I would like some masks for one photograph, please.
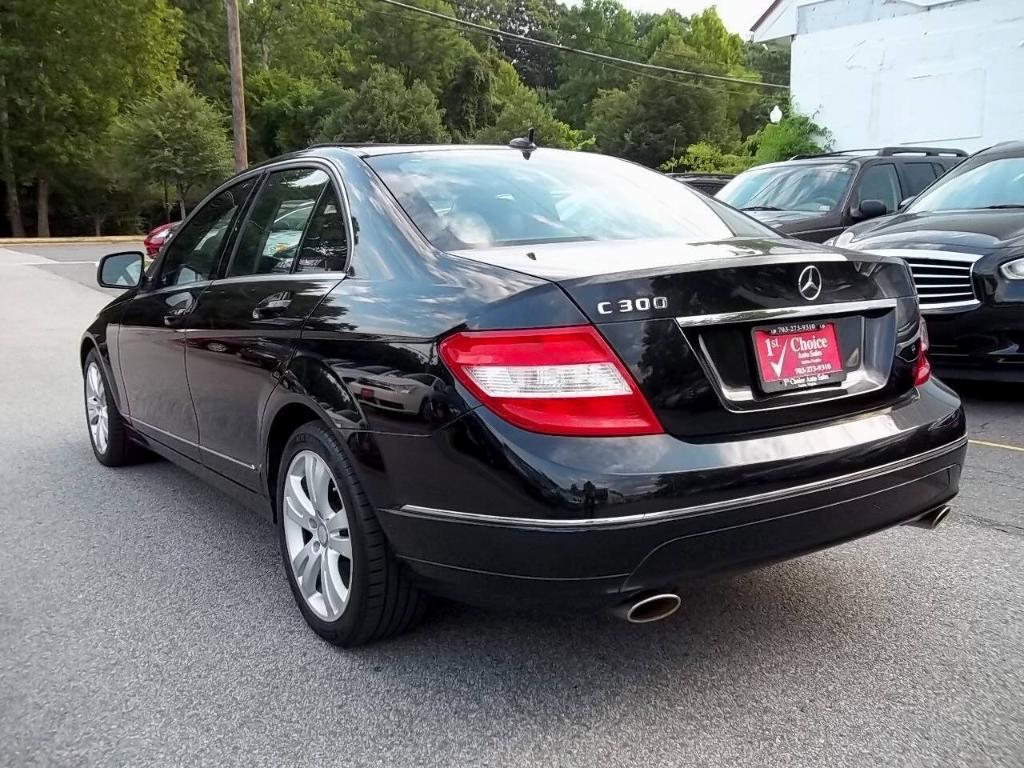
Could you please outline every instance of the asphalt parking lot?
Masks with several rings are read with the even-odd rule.
[[[935,532],[902,528],[756,572],[693,585],[684,591],[681,611],[667,622],[635,628],[602,616],[512,614],[443,604],[412,635],[348,653],[325,645],[304,626],[287,588],[272,527],[166,461],[117,470],[102,468],[91,455],[82,412],[77,345],[82,330],[109,297],[93,284],[94,260],[101,254],[129,246],[0,247],[0,322],[4,363],[0,380],[0,765],[71,765],[694,766],[1024,766],[1024,393],[1009,387],[975,386],[965,391],[973,438],[955,515]]]

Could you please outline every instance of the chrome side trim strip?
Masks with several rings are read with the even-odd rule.
[[[612,527],[625,524],[656,522],[687,516],[692,516],[725,511],[752,504],[772,502],[821,490],[850,484],[880,474],[898,471],[942,456],[967,445],[968,439],[966,435],[956,441],[916,455],[838,477],[815,481],[790,488],[699,505],[651,513],[586,519],[558,520],[497,516],[432,508],[415,505],[405,505],[392,512],[409,516],[421,516],[441,520],[512,527],[569,529]]]
[[[231,462],[250,471],[255,471],[257,466],[242,461],[199,444],[198,448],[202,451],[213,455],[224,460]]]
[[[132,426],[138,425],[171,438],[177,441],[238,465],[250,471],[256,471],[256,466],[236,459],[204,446],[147,423],[137,418],[132,418],[130,422]]]
[[[751,310],[690,316],[675,317],[675,321],[682,328],[724,324],[728,323],[769,321],[792,318],[852,313],[895,308],[897,304],[897,299],[880,299],[789,307]]]

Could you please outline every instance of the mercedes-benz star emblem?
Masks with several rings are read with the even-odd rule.
[[[814,301],[820,295],[822,288],[822,279],[820,271],[816,266],[811,265],[804,268],[801,272],[798,279],[798,289],[801,295],[808,301]]]

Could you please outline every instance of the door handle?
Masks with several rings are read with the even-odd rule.
[[[163,316],[163,321],[166,326],[171,327],[179,324],[184,321],[193,308],[195,303],[194,300],[180,303],[176,305],[168,313]]]
[[[287,311],[290,305],[292,300],[290,292],[280,292],[266,297],[257,304],[253,309],[252,316],[254,320],[266,319],[280,315]]]

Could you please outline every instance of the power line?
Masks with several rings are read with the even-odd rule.
[[[708,85],[682,81],[678,79],[658,75],[602,61],[603,65],[637,77],[663,82],[687,88],[698,89],[715,93],[737,94],[743,91],[723,83],[721,87],[712,87]],[[426,18],[416,18],[401,12],[395,13],[363,7],[362,10],[373,15],[398,19],[409,22],[422,24],[449,30],[453,27],[449,24]],[[482,30],[471,29],[461,30],[466,34],[473,34],[485,37],[492,38],[497,30],[488,27]],[[526,46],[538,46],[539,41],[530,42],[522,41]],[[630,65],[639,63],[626,60]],[[340,0],[344,3],[349,0]],[[353,5],[349,7],[360,7]]]
[[[604,66],[637,77],[689,88],[695,88],[713,93],[742,93],[724,82],[720,88],[714,87],[697,83],[687,83],[675,78],[669,78],[616,65],[607,61],[602,61]],[[385,10],[376,10],[372,8],[363,8],[368,13],[372,13],[377,16],[385,16],[389,18],[399,18],[407,22],[423,24],[445,30],[452,30],[452,25],[434,21],[428,18],[414,18],[407,13],[391,13]],[[495,30],[488,27],[486,32],[479,30],[462,30],[466,34],[490,38],[494,37]],[[535,47],[536,43],[527,43],[522,44]]]
[[[444,20],[448,22],[482,31],[494,35],[541,47],[545,47],[588,57],[605,62],[613,62],[643,69],[652,70],[693,77],[721,81],[759,87],[789,90],[789,86],[746,79],[684,70],[630,60],[529,37],[488,27],[480,24],[439,13],[395,0],[376,0],[379,2],[395,6],[417,13]]]
[[[633,42],[599,35],[590,32],[583,35],[572,34],[575,43],[581,41],[585,43],[596,40],[622,48],[639,51],[647,55],[649,52],[646,46],[635,40]],[[482,12],[480,7],[463,0],[444,0],[447,4],[464,11],[477,12]],[[684,60],[689,58],[677,52],[668,51],[666,54],[677,60]],[[758,84],[778,84],[776,80],[766,77],[762,71],[762,81]],[[674,80],[662,79],[666,82],[679,82]]]

